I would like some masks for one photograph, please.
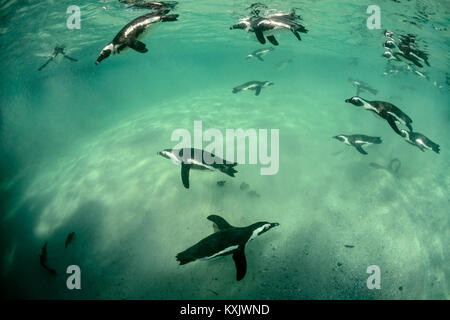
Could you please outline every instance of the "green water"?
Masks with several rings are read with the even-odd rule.
[[[280,45],[264,57],[265,62],[245,58],[251,52],[262,47],[252,33],[228,28],[247,15],[251,1],[180,0],[175,12],[179,21],[163,23],[144,41],[149,51],[144,54],[130,51],[107,59],[97,66],[93,65],[101,50],[125,24],[147,11],[127,8],[116,0],[83,2],[81,9],[81,30],[66,28],[67,7],[77,3],[65,1],[1,1],[0,37],[1,77],[0,135],[1,209],[0,242],[2,293],[6,298],[58,299],[450,299],[449,148],[449,6],[447,1],[267,1],[270,8],[287,11],[295,7],[308,31],[299,42],[290,31],[277,36]],[[279,129],[279,172],[274,175],[260,175],[261,165],[240,164],[235,179],[218,172],[191,172],[190,189],[182,187],[179,168],[156,152],[176,146],[170,135],[178,128],[194,131],[194,121],[202,121],[203,129],[216,128],[225,135],[226,129]],[[217,214],[239,227],[262,220],[281,224],[246,245],[247,273],[243,281],[236,281],[232,256],[178,265],[174,256],[213,232],[209,214]],[[387,123],[343,101],[356,94],[349,78],[361,79],[380,91],[376,95],[361,93],[365,99],[393,102],[413,119],[413,128],[441,145],[441,153],[422,152],[394,133]],[[388,61],[383,57],[384,29],[417,35],[417,46],[429,53],[430,66],[422,68],[429,80],[411,73],[383,76]],[[343,133],[379,136],[384,142],[367,148],[366,156],[330,137]],[[51,62],[43,71],[37,71],[58,42],[66,45],[66,52],[80,61]],[[275,82],[256,96],[251,92],[232,93],[232,88],[251,80]],[[72,264],[81,268],[81,290],[67,290],[65,269]],[[381,30],[366,28],[367,6],[374,3],[381,7]],[[381,290],[369,290],[366,285],[369,265],[381,267]],[[402,162],[397,175],[370,167],[371,162],[386,166],[395,157]],[[47,240],[48,264],[59,273],[52,277],[39,264],[39,253]],[[239,187],[244,182],[261,197],[251,197]],[[65,250],[64,242],[68,233],[75,231],[74,241]],[[276,64],[291,58],[293,62],[280,71]],[[219,180],[227,181],[223,187],[216,185]]]

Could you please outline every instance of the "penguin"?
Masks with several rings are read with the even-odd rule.
[[[171,10],[166,9],[156,12],[152,12],[141,16],[133,20],[123,27],[111,42],[104,47],[95,63],[97,65],[103,60],[107,58],[112,54],[118,54],[130,48],[131,48],[138,52],[143,53],[148,51],[145,44],[141,42],[149,33],[153,31],[160,22],[176,21],[178,17],[178,14],[166,15]]]
[[[399,135],[402,136],[402,134],[397,127],[396,122],[399,122],[407,126],[410,131],[413,131],[411,124],[413,122],[412,119],[397,107],[389,102],[377,101],[369,101],[362,98],[358,96],[353,96],[352,98],[344,100],[346,103],[350,103],[356,106],[361,107],[365,109],[373,112],[377,115],[386,120],[394,131]]]
[[[127,4],[127,7],[132,7],[143,8],[151,10],[156,10],[169,9],[173,10],[177,5],[179,3],[176,1],[155,1],[135,0],[119,0],[119,2]]]
[[[416,66],[420,68],[424,68],[423,63],[430,67],[428,60],[428,54],[423,51],[416,48],[414,40],[411,40],[411,38],[402,36],[402,39],[398,45],[395,44],[394,40],[388,40],[384,43],[384,47],[388,50],[382,55],[392,61],[412,62]],[[391,49],[396,49],[396,51],[392,52]]]
[[[258,96],[263,88],[264,88],[268,86],[274,85],[274,83],[269,81],[250,81],[238,86],[233,88],[232,93],[237,93],[241,91],[251,90],[255,90],[255,95]]]
[[[238,164],[234,162],[229,162],[211,153],[200,149],[190,148],[185,148],[181,149],[166,149],[157,153],[165,158],[170,159],[175,163],[181,165],[181,177],[183,185],[187,190],[189,187],[189,173],[190,169],[217,171],[223,172],[223,173],[234,178],[237,171],[233,168]]]
[[[211,215],[206,218],[213,222],[216,232],[203,239],[191,247],[182,252],[178,253],[176,256],[177,261],[182,265],[200,259],[206,260],[221,256],[232,254],[236,269],[236,278],[238,282],[243,279],[246,273],[247,267],[245,252],[245,247],[248,242],[266,232],[274,227],[279,226],[279,223],[257,222],[246,227],[235,227],[231,225],[223,218],[217,215]]]
[[[47,243],[46,241],[44,245],[42,248],[42,252],[40,256],[40,263],[43,268],[47,270],[50,274],[55,275],[56,275],[56,271],[53,269],[47,266],[46,261],[47,263]]]
[[[265,48],[256,50],[249,54],[248,54],[246,58],[248,59],[256,57],[258,60],[263,61],[265,60],[261,57],[268,53],[274,50],[273,46],[268,48]]]
[[[301,38],[298,32],[307,33],[308,31],[305,27],[298,22],[290,18],[292,14],[286,15],[276,15],[276,14],[269,17],[248,17],[240,19],[239,23],[234,25],[229,28],[232,29],[244,29],[248,31],[254,32],[258,40],[262,44],[266,44],[266,39],[273,45],[278,46],[279,44],[274,35],[276,32],[284,30],[289,30],[296,36],[299,41],[301,41]]]
[[[355,147],[357,151],[361,153],[365,155],[369,154],[361,147],[367,146],[373,144],[381,144],[382,142],[381,138],[379,137],[373,137],[360,134],[351,135],[347,135],[342,134],[332,137],[344,143],[347,145]]]
[[[44,68],[59,55],[61,54],[63,57],[71,61],[75,62],[79,61],[76,59],[66,55],[64,51],[65,47],[64,45],[58,45],[54,48],[53,52],[50,57],[42,66],[38,68],[38,71],[40,71]]]
[[[378,90],[371,88],[368,84],[361,80],[350,78],[347,80],[352,83],[355,88],[357,89],[356,94],[358,96],[360,92],[368,92],[373,94],[374,95],[378,94]]]
[[[440,146],[432,141],[421,133],[409,131],[409,132],[403,129],[400,129],[401,133],[403,137],[406,141],[412,145],[416,146],[423,152],[427,149],[432,150],[437,153],[439,154],[440,150]]]

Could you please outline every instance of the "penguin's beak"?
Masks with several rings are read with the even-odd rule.
[[[351,100],[350,99],[346,99],[345,102],[347,103],[351,103]]]
[[[278,226],[279,226],[279,223],[275,223],[277,222],[269,224],[271,225],[271,228]]]

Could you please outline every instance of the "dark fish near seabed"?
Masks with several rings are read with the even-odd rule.
[[[69,233],[66,239],[65,244],[65,248],[69,247],[68,246],[72,241],[75,234],[75,232],[70,232],[72,233]]]

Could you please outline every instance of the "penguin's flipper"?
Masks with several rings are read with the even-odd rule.
[[[191,166],[191,165],[183,163],[181,165],[181,174],[182,182],[185,188],[189,189],[189,173]]]
[[[239,246],[237,250],[233,252],[233,259],[235,263],[236,269],[236,277],[237,281],[239,281],[243,279],[246,273],[247,267],[246,259],[245,254],[245,247],[243,246]]]
[[[263,34],[262,30],[258,29],[256,31],[255,29],[255,34],[258,40],[261,44],[265,44],[266,42],[266,41]]]
[[[41,67],[39,67],[38,71],[40,71],[47,66],[49,62],[53,60],[53,57],[49,58]]]
[[[218,230],[222,230],[226,229],[233,228],[225,219],[217,215],[210,215],[206,218],[211,221],[217,226]]]
[[[368,153],[363,149],[361,145],[355,144],[354,145],[354,146],[358,151],[359,152],[362,154],[367,155]]]
[[[63,57],[71,61],[77,62],[78,60],[74,58],[68,56],[64,54],[63,56],[65,56]]]
[[[391,127],[398,135],[402,136],[402,134],[399,130],[395,122],[394,118],[390,115],[388,115],[388,117],[386,119]]]
[[[148,51],[145,44],[142,42],[134,38],[133,38],[129,40],[128,39],[127,46],[141,53],[144,53]]]
[[[275,37],[272,35],[268,36],[267,35],[267,39],[269,40],[269,42],[276,46],[280,45],[279,44]]]
[[[264,59],[260,56],[258,55],[255,56],[259,59],[257,60],[264,61]]]
[[[291,29],[292,32],[296,37],[300,42],[301,40],[301,38],[299,34],[295,29]]]
[[[261,91],[261,87],[257,87],[255,93],[256,97],[257,96],[259,95]]]

